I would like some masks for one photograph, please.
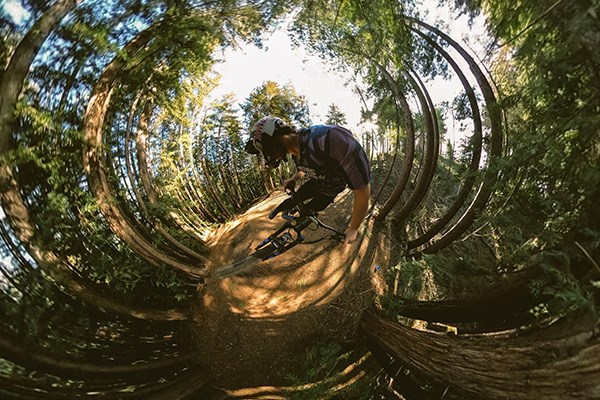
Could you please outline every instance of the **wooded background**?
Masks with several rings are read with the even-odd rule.
[[[69,399],[81,397],[164,399],[212,398],[209,378],[195,362],[194,352],[209,351],[195,346],[191,322],[191,305],[198,301],[196,289],[207,279],[205,234],[271,193],[294,169],[289,162],[272,171],[243,151],[249,125],[263,114],[283,115],[296,126],[325,122],[343,124],[346,118],[333,103],[325,121],[310,121],[309,100],[289,85],[263,82],[239,105],[230,94],[210,103],[206,99],[219,80],[211,71],[217,50],[241,43],[261,44],[261,34],[277,28],[283,17],[293,15],[292,39],[341,68],[353,71],[366,85],[356,96],[373,99],[373,108],[363,107],[363,119],[374,123],[375,128],[356,132],[372,162],[374,237],[385,237],[394,255],[385,270],[386,289],[373,298],[373,308],[365,311],[357,337],[377,359],[376,379],[363,398],[422,398],[529,399],[534,395],[547,399],[600,398],[600,345],[598,341],[600,152],[600,1],[454,0],[454,12],[485,18],[488,37],[485,57],[477,59],[440,26],[427,25],[416,2],[379,0],[147,1],[23,1],[31,16],[19,26],[3,14],[0,47],[0,201],[2,206],[0,284],[2,319],[0,334],[0,397],[8,399]],[[457,77],[464,89],[451,104],[432,104],[428,81],[437,76]],[[450,118],[464,127],[464,142],[452,147],[444,122]],[[411,327],[414,320],[427,321],[430,328],[449,329],[459,335],[434,335]],[[427,292],[427,277],[433,277],[440,291]]]

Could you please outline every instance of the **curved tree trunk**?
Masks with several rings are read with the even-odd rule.
[[[519,272],[509,274],[505,277],[498,277],[497,281],[492,287],[480,288],[478,296],[469,298],[434,301],[424,301],[400,300],[397,310],[398,314],[407,317],[432,322],[456,323],[475,322],[499,327],[509,325],[513,327],[527,322],[531,319],[527,311],[540,302],[540,299],[532,296],[529,284],[543,273],[543,269],[536,265]]]
[[[483,95],[489,120],[491,132],[489,136],[490,146],[488,153],[488,164],[483,181],[475,197],[467,209],[460,217],[456,224],[443,233],[442,237],[426,248],[424,253],[434,253],[447,246],[463,234],[470,226],[480,212],[486,205],[494,190],[493,186],[498,175],[491,166],[501,154],[503,143],[502,111],[498,105],[492,88],[479,66],[471,56],[456,42],[438,29],[418,20],[411,18],[407,19],[437,35],[457,51],[468,64],[476,80]],[[444,52],[437,43],[431,42],[430,38],[422,32],[415,30],[424,39],[428,41],[441,52]]]
[[[127,124],[125,143],[125,155],[127,176],[132,188],[135,197],[143,213],[148,215],[148,211],[144,199],[141,194],[137,184],[138,180],[134,175],[134,170],[131,164],[131,155],[130,146],[131,134],[133,127],[133,118],[135,114],[140,94],[137,95],[131,110]],[[158,232],[160,233],[181,252],[194,259],[200,260],[204,259],[203,256],[189,248],[176,239],[164,228],[163,224],[160,221],[154,225]],[[144,134],[147,136],[148,123],[147,122],[151,110],[150,101],[148,101],[144,109],[140,118],[140,122],[138,128],[138,133],[145,130]],[[146,179],[148,179],[147,172],[145,169]]]
[[[105,69],[94,88],[85,114],[84,125],[84,135],[86,146],[83,163],[91,192],[95,195],[101,210],[112,230],[138,254],[153,265],[165,264],[182,272],[193,278],[204,278],[208,273],[206,267],[171,257],[156,249],[152,243],[145,239],[141,233],[130,224],[111,192],[111,188],[105,171],[104,158],[102,151],[103,134],[102,130],[114,85],[118,82],[119,76],[124,70],[126,63],[125,59],[117,56]],[[150,28],[140,34],[124,47],[124,53],[132,54],[140,50],[154,35],[154,29]]]
[[[139,124],[140,127],[136,136],[136,153],[140,177],[147,196],[151,204],[155,203],[158,196],[152,185],[149,172],[149,147],[148,143],[149,133],[150,104],[147,104]],[[191,194],[188,199],[183,199],[184,196],[179,195],[180,204],[185,204],[188,211],[187,215],[181,210],[177,213],[171,213],[170,215],[185,232],[196,240],[203,244],[205,243],[198,235],[197,229],[193,227],[195,225],[188,221],[190,215],[199,215],[200,225],[204,226],[204,220],[210,219],[209,213],[202,206],[202,204],[198,205],[193,201]]]
[[[384,220],[399,200],[403,192],[410,177],[413,161],[415,149],[415,140],[414,123],[410,107],[406,98],[402,92],[398,84],[387,70],[376,62],[375,65],[386,80],[392,91],[397,102],[398,108],[398,102],[405,120],[405,125],[407,132],[407,137],[405,149],[405,157],[401,171],[401,174],[392,192],[375,217],[376,221],[380,222]]]
[[[188,314],[176,310],[160,311],[122,306],[120,302],[98,291],[95,285],[82,282],[55,253],[41,249],[31,241],[35,230],[31,222],[29,212],[22,199],[13,168],[7,161],[6,156],[13,148],[10,126],[13,119],[14,108],[30,66],[38,51],[48,35],[54,30],[62,18],[78,4],[79,0],[66,0],[55,3],[33,26],[16,48],[4,73],[0,85],[0,201],[8,219],[18,239],[22,243],[39,266],[49,273],[52,278],[68,289],[70,293],[78,296],[91,304],[122,314],[129,315],[139,318],[152,318],[172,320],[188,319]]]
[[[118,195],[114,197],[119,203],[119,209],[123,217],[131,228],[136,231],[141,239],[156,246],[156,250],[166,256],[169,256],[182,262],[192,262],[200,260],[184,252],[177,250],[177,246],[168,246],[161,238],[156,236],[156,230],[160,233],[164,232],[163,237],[175,239],[160,226],[153,224],[149,221],[145,224],[137,218],[130,208],[130,204],[125,197]],[[131,182],[129,179],[132,175],[127,172],[127,168],[122,165],[121,158],[117,156],[116,160],[112,157],[106,159],[106,169],[110,171],[110,175],[115,176],[118,181]],[[130,198],[135,199],[136,197],[134,193],[133,185],[126,185]]]
[[[145,381],[150,376],[165,376],[165,370],[170,371],[177,367],[181,368],[187,364],[191,364],[196,357],[194,353],[165,359],[155,360],[151,362],[121,365],[113,365],[91,364],[80,361],[72,361],[65,359],[65,355],[49,354],[38,349],[34,352],[11,339],[0,335],[0,357],[19,365],[33,370],[50,371],[54,374],[71,378],[84,377],[110,377],[114,378],[127,375],[129,380],[137,378]]]
[[[237,199],[236,204],[237,202],[238,209],[244,205],[246,200],[242,192],[242,186],[240,178],[237,170],[236,165],[235,155],[233,149],[233,145],[228,145],[228,149],[230,160],[230,167],[232,176],[233,184],[234,186],[232,190],[234,190]]]
[[[423,332],[390,321],[372,310],[364,313],[360,326],[368,344],[375,343],[411,370],[421,374],[437,385],[448,387],[447,398],[503,400],[529,400],[536,398],[547,400],[586,399],[599,399],[600,392],[600,338],[597,332],[591,330],[560,339],[546,340],[523,338],[498,339],[482,337],[468,338]]]
[[[472,109],[474,129],[473,135],[470,140],[474,150],[468,168],[469,174],[461,186],[460,190],[453,203],[442,217],[438,220],[422,235],[408,243],[409,248],[417,247],[424,244],[441,231],[452,219],[464,204],[472,190],[476,180],[476,176],[475,172],[478,171],[482,152],[483,135],[482,130],[482,122],[479,107],[475,93],[467,78],[453,58],[449,56],[445,50],[434,41],[427,37],[423,36],[430,44],[436,48],[453,68],[462,84]]]
[[[210,210],[209,206],[205,205],[202,200],[202,194],[198,192],[198,188],[203,186],[203,184],[198,173],[198,170],[203,171],[202,164],[199,160],[203,160],[203,147],[201,141],[201,135],[197,135],[196,144],[195,149],[190,143],[190,155],[189,153],[192,174],[194,178],[194,184],[188,181],[184,188],[191,201],[195,204],[194,197],[196,197],[198,205],[201,209],[209,221],[214,222],[219,221],[218,217]],[[192,189],[190,193],[188,187]],[[194,157],[194,152],[196,153],[196,157]],[[194,193],[193,197],[191,193]]]
[[[62,371],[57,375],[53,369],[45,370],[40,368],[54,368],[56,365],[37,364],[31,368],[42,373],[46,372],[55,375],[84,380],[85,384],[81,387],[74,385],[61,386],[40,380],[25,379],[15,375],[8,377],[0,377],[0,397],[4,400],[14,399],[19,400],[68,400],[89,397],[93,391],[106,400],[126,400],[130,399],[153,400],[187,400],[191,394],[197,394],[199,399],[218,399],[209,395],[217,390],[208,385],[207,373],[204,369],[197,367],[184,369],[187,364],[193,364],[186,357],[182,357],[178,365],[174,361],[171,365],[161,362],[154,362],[150,365],[140,364],[129,366],[123,374],[115,369],[116,375],[101,373],[94,371],[85,372],[76,370]],[[145,371],[150,366],[158,369]],[[123,381],[123,376],[127,376],[127,381]],[[118,369],[125,369],[119,365]]]
[[[225,154],[229,155],[228,149],[224,149],[223,146],[232,147],[226,143],[223,143],[222,136],[222,122],[220,122],[218,128],[217,144],[218,150],[218,165],[221,181],[223,184],[225,193],[226,193],[232,205],[234,205],[236,210],[240,208],[240,204],[238,200],[235,181],[234,178],[235,176],[228,167],[228,172],[225,168],[230,166],[233,160],[228,160],[228,162],[222,158]],[[229,217],[233,216],[230,212]]]
[[[219,214],[217,217],[221,220],[225,218],[229,218],[231,215],[226,206],[223,202],[216,186],[213,180],[212,174],[208,167],[204,153],[204,146],[200,142],[201,150],[201,158],[200,165],[204,175],[203,175],[206,182],[206,188],[208,189],[212,202],[217,205],[217,210]]]
[[[433,105],[429,102],[426,95],[417,82],[418,76],[413,77],[411,73],[404,74],[412,84],[421,105],[422,114],[425,118],[425,123],[427,132],[426,136],[426,140],[424,144],[423,157],[415,179],[414,188],[408,199],[404,203],[400,209],[394,214],[394,221],[402,221],[419,206],[429,190],[429,186],[434,176],[438,153],[439,134],[435,112]]]
[[[64,0],[58,2],[46,11],[38,21],[31,28],[16,48],[4,73],[0,85],[0,200],[13,228],[24,243],[29,244],[35,230],[29,221],[29,213],[21,197],[13,169],[6,158],[7,153],[13,148],[10,125],[13,120],[15,106],[32,62],[41,46],[47,37],[56,27],[65,15],[75,7],[79,0]]]

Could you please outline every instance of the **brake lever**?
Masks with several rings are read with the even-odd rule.
[[[332,235],[332,238],[341,243],[343,243],[345,239],[346,235],[345,234],[341,232],[337,232]]]

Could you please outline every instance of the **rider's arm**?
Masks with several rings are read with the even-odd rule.
[[[298,170],[292,177],[288,179],[283,181],[283,185],[285,189],[287,189],[289,185],[290,187],[295,188],[295,185],[297,181],[303,178],[305,173],[302,171]]]
[[[365,187],[353,190],[354,198],[350,224],[345,233],[346,237],[345,242],[349,244],[353,242],[357,236],[357,232],[367,213],[369,205],[370,193],[370,184],[367,184]]]
[[[290,178],[296,181],[303,178],[305,174],[303,171],[298,170],[294,176]]]
[[[339,166],[339,170],[343,175],[348,185],[353,192],[354,198],[350,224],[346,232],[345,243],[351,243],[356,239],[357,231],[365,217],[367,213],[369,205],[370,189],[370,166],[365,151],[348,130],[340,127],[332,127],[328,134],[324,148],[328,151],[329,155]]]
[[[359,228],[367,213],[369,205],[370,193],[370,185],[368,185],[363,188],[353,190],[354,197],[353,206],[350,225],[349,228],[355,230]]]

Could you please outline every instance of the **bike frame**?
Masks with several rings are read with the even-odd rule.
[[[301,204],[297,204],[292,212],[282,212],[282,218],[286,220],[284,224],[255,248],[258,253],[268,245],[271,244],[274,250],[268,254],[258,254],[259,258],[266,260],[277,256],[299,244],[307,244],[316,243],[325,239],[333,239],[341,242],[345,236],[343,233],[325,224],[317,218],[316,213],[306,211]],[[307,242],[301,232],[313,224],[318,227],[325,228],[333,233],[327,237],[323,237],[319,239]],[[292,232],[296,233],[294,238]],[[297,212],[298,216],[293,215]]]

